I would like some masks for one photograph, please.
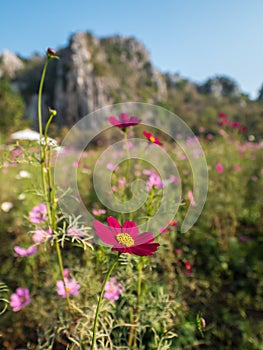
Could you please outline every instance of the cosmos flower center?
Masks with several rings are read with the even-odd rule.
[[[150,136],[149,140],[152,142],[155,142],[155,137],[154,136]]]
[[[20,302],[22,303],[26,302],[26,298],[24,297],[20,297]]]
[[[125,233],[120,233],[116,235],[116,239],[118,242],[119,243],[127,247],[131,247],[134,246],[134,239],[129,235],[131,234]]]

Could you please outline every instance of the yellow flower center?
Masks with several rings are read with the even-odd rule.
[[[152,142],[155,142],[155,138],[156,137],[152,136],[148,139]]]
[[[120,233],[116,235],[116,239],[118,242],[119,243],[127,247],[131,247],[134,246],[134,241],[132,237],[131,238],[130,234],[126,233]]]

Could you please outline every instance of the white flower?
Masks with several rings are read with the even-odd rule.
[[[17,198],[19,199],[17,200],[23,200],[27,197],[26,196],[24,193],[20,193],[22,194],[19,194]]]
[[[31,175],[28,171],[24,170],[21,170],[17,176],[16,175],[16,179],[26,178],[30,178],[31,176]]]
[[[5,201],[7,202],[3,202],[1,205],[1,207],[2,211],[7,212],[9,212],[13,207],[13,203],[9,202]]]

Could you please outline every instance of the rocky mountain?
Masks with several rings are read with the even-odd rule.
[[[57,110],[56,123],[60,126],[70,126],[87,114],[106,105],[128,101],[136,101],[158,104],[190,119],[195,123],[199,123],[201,113],[203,118],[209,118],[217,113],[220,105],[230,105],[225,109],[236,115],[238,111],[233,112],[233,100],[236,105],[239,113],[240,106],[249,101],[248,97],[241,93],[236,82],[225,76],[209,78],[205,83],[200,85],[183,78],[178,74],[160,72],[153,66],[149,53],[141,42],[135,39],[116,36],[98,39],[89,33],[79,32],[72,35],[67,46],[56,51],[60,59],[50,62],[44,87],[43,100],[43,111],[47,112],[49,106]],[[14,87],[22,94],[27,106],[26,116],[35,122],[37,118],[37,95],[39,83],[45,57],[40,55],[36,55],[28,59],[20,58],[8,51],[4,51],[0,57],[0,78],[9,79]]]

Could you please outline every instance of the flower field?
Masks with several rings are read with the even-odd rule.
[[[47,143],[49,121],[44,128],[39,113],[39,130],[44,142],[19,142],[2,145],[0,179],[2,186],[0,201],[1,274],[0,279],[0,347],[7,350],[18,349],[138,349],[142,350],[231,349],[256,350],[263,349],[263,284],[262,280],[263,186],[262,143],[253,141],[246,133],[245,126],[228,120],[226,114],[220,112],[215,118],[219,134],[211,135],[202,127],[198,136],[185,142],[197,164],[203,151],[208,175],[208,192],[203,209],[186,231],[181,228],[190,208],[197,209],[200,201],[206,194],[195,187],[195,171],[183,149],[162,131],[144,125],[140,115],[132,116],[124,111],[117,116],[107,115],[110,134],[100,142],[96,140],[81,153],[81,158],[77,160],[71,150],[57,149]],[[135,137],[143,141],[144,153],[159,157],[155,167],[146,159],[137,159],[132,155],[136,146],[132,141]],[[141,206],[131,211],[132,199],[138,191],[145,200]],[[71,185],[67,170],[76,173],[77,196],[70,192]],[[167,207],[161,211],[160,220],[168,214],[169,219],[161,226],[156,218],[165,196]],[[88,222],[78,211],[79,203],[92,215]],[[102,156],[109,148],[113,158],[102,161]],[[113,202],[125,209],[125,203],[130,203],[125,210],[113,210]],[[55,57],[55,51],[47,52],[47,62]],[[169,171],[170,158],[176,166],[176,172]],[[66,159],[65,166],[59,167],[58,157]],[[118,150],[110,149],[112,142],[120,143]],[[99,189],[105,190],[104,204],[99,195]],[[56,111],[50,108],[50,121],[56,116]],[[164,160],[164,153],[169,155],[169,161]],[[106,184],[110,178],[110,194]],[[63,188],[57,187],[56,178]],[[141,191],[140,180],[145,184]],[[38,98],[41,103],[41,87]],[[95,172],[98,165],[101,172]]]

